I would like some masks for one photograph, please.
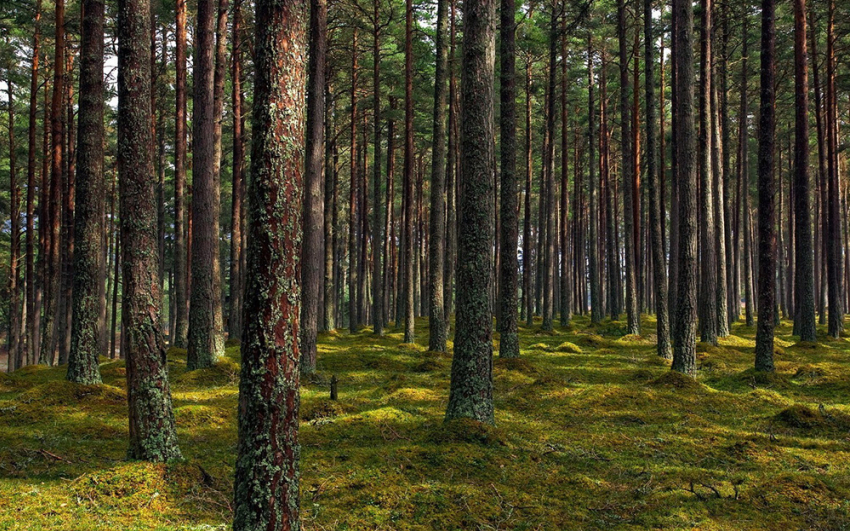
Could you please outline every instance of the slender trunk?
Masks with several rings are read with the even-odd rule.
[[[244,234],[242,228],[244,216],[243,208],[245,184],[244,179],[244,96],[242,88],[242,0],[235,0],[233,9],[231,67],[233,131],[232,188],[231,215],[230,282],[230,306],[228,314],[228,338],[241,342],[244,271],[242,265],[244,250]]]
[[[356,237],[357,233],[357,192],[359,167],[357,163],[357,123],[358,119],[357,92],[358,64],[358,42],[357,28],[353,30],[352,45],[352,62],[350,134],[351,138],[350,147],[350,183],[349,206],[348,243],[348,259],[349,281],[348,292],[349,328],[352,333],[358,331],[359,327],[357,320],[358,307],[356,298],[357,288],[357,262],[358,258]]]
[[[322,184],[326,72],[327,0],[310,0],[310,26],[306,129],[306,159],[303,212],[304,218],[301,265],[301,276],[302,299],[299,343],[300,351],[300,369],[303,375],[315,372],[317,356],[317,335],[319,320],[319,298],[322,287],[323,229],[324,207],[322,195]]]
[[[7,80],[8,106],[8,113],[10,196],[10,219],[11,223],[10,244],[9,299],[10,310],[8,334],[9,339],[8,346],[7,372],[11,372],[23,365],[21,345],[21,317],[19,280],[20,280],[19,266],[20,244],[20,205],[19,188],[17,182],[16,152],[13,81],[10,75]],[[11,68],[7,68],[7,73],[11,74]]]
[[[569,264],[571,254],[569,233],[569,185],[568,166],[567,162],[569,158],[568,145],[567,90],[568,85],[567,74],[567,36],[566,19],[562,17],[561,28],[561,163],[560,248],[560,258],[561,262],[560,275],[560,323],[563,328],[569,326],[571,318],[572,302],[572,295]],[[517,245],[513,245],[509,250],[514,250]]]
[[[598,257],[599,253],[598,246],[598,214],[597,201],[599,188],[595,174],[596,166],[596,156],[595,149],[596,141],[595,122],[596,104],[594,100],[593,51],[592,34],[588,33],[587,73],[588,77],[588,163],[589,227],[587,243],[588,251],[588,266],[590,274],[590,289],[591,323],[600,323],[605,313],[602,307]]]
[[[151,81],[149,36],[150,26],[150,5],[148,0],[120,0],[118,12],[118,33],[119,45],[118,122],[123,125],[118,132],[118,141],[123,279],[122,316],[122,351],[126,357],[130,436],[128,458],[152,461],[165,461],[182,458],[178,447],[169,385],[166,371],[164,342],[159,324],[160,318],[161,294],[159,289],[156,216],[157,212],[152,160],[153,148],[150,101]]]
[[[88,384],[100,383],[101,379],[98,367],[98,358],[101,353],[100,337],[104,330],[100,328],[102,311],[105,301],[103,278],[105,274],[103,240],[102,236],[105,206],[105,181],[103,173],[104,107],[103,55],[104,45],[104,18],[105,8],[103,0],[85,0],[82,6],[83,18],[82,22],[79,131],[77,153],[79,170],[76,181],[76,195],[73,297],[73,314],[70,351],[67,378],[71,381]]]
[[[429,307],[429,350],[437,352],[446,352],[447,331],[444,310],[444,277],[446,214],[446,109],[448,94],[447,77],[449,44],[448,11],[448,0],[439,0],[437,8],[436,45],[436,64],[434,98],[430,198],[428,285]]]
[[[444,308],[443,313],[446,323],[446,336],[450,333],[450,318],[453,308],[454,277],[457,248],[457,233],[456,228],[457,222],[456,203],[457,195],[458,125],[457,92],[455,58],[456,25],[455,20],[455,0],[449,0],[450,16],[449,50],[448,61],[449,92],[448,99],[448,148],[446,160],[446,228],[445,235],[446,243],[445,247],[443,301]]]
[[[382,164],[380,77],[380,35],[381,27],[379,23],[379,0],[375,0],[373,4],[373,117],[374,125],[373,194],[372,222],[371,227],[372,237],[371,241],[372,265],[372,315],[373,331],[376,336],[382,336],[384,324],[384,297],[383,293],[385,289],[382,273],[385,256],[383,256],[384,224],[382,198]]]
[[[827,160],[827,204],[828,216],[827,231],[828,239],[826,252],[827,256],[828,296],[829,311],[828,322],[828,335],[838,338],[843,328],[843,313],[841,279],[842,260],[840,214],[840,190],[838,170],[837,119],[837,108],[835,80],[836,76],[835,41],[834,23],[835,15],[835,0],[829,0],[828,6],[827,41],[826,110],[825,108]]]
[[[175,196],[174,247],[173,258],[174,262],[175,324],[173,335],[173,345],[182,349],[187,346],[189,306],[187,274],[188,260],[187,232],[185,222],[186,217],[185,194],[186,183],[187,129],[187,101],[186,86],[187,72],[186,43],[187,0],[175,0],[176,11],[175,50],[175,66],[176,72],[175,95],[176,102],[175,115],[175,161],[174,180]]]
[[[673,10],[676,32],[676,45],[674,59],[676,66],[676,106],[674,110],[677,117],[677,173],[675,177],[678,182],[679,214],[678,293],[676,308],[676,321],[672,370],[693,376],[696,372],[697,264],[697,179],[693,89],[694,82],[693,59],[693,8],[690,0],[674,0]]]
[[[666,359],[673,358],[670,343],[669,318],[667,311],[667,288],[666,267],[663,245],[663,201],[660,195],[659,183],[662,179],[656,166],[655,95],[654,62],[655,44],[652,21],[652,0],[644,0],[644,37],[645,53],[644,57],[646,108],[646,148],[648,205],[651,253],[653,269],[653,279],[655,290],[655,302],[657,342],[657,354]]]
[[[533,324],[533,313],[532,280],[534,268],[532,253],[532,232],[531,221],[533,164],[532,155],[532,96],[531,92],[532,70],[532,64],[529,59],[526,66],[526,82],[525,87],[526,97],[525,120],[525,148],[526,176],[524,197],[523,244],[523,307],[528,327]]]
[[[415,255],[414,232],[414,176],[413,109],[413,93],[412,89],[413,65],[412,37],[413,27],[413,0],[406,0],[405,51],[405,138],[404,161],[404,207],[405,211],[404,226],[404,294],[405,300],[404,311],[405,315],[404,324],[404,343],[413,343],[415,334],[414,309],[414,265]]]

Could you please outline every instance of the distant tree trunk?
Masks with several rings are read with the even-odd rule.
[[[8,334],[9,338],[8,347],[7,372],[11,372],[23,365],[20,334],[21,330],[21,312],[19,294],[20,290],[19,286],[20,276],[19,268],[20,242],[20,204],[19,189],[17,181],[15,127],[14,108],[14,89],[10,66],[7,70],[8,115],[9,119],[8,131],[9,141],[10,208],[11,231],[10,238],[10,269],[9,273],[10,313]]]
[[[380,35],[381,29],[379,8],[380,4],[379,0],[374,0],[373,5],[373,124],[374,129],[373,174],[373,201],[371,230],[372,234],[371,244],[372,264],[372,312],[373,334],[382,337],[385,318],[384,313],[384,293],[383,265],[385,258],[383,254],[384,226],[382,199],[382,173],[383,169],[381,143],[381,106],[380,69],[381,65],[380,48]]]
[[[646,103],[646,147],[648,204],[651,254],[653,269],[653,279],[655,290],[655,302],[657,341],[657,354],[664,358],[672,358],[670,341],[669,318],[667,311],[667,289],[666,266],[663,244],[664,230],[663,201],[660,195],[660,187],[658,183],[663,179],[663,170],[659,176],[659,171],[656,167],[655,92],[654,63],[655,41],[652,23],[652,0],[644,0],[644,39],[645,53],[644,60]]]
[[[796,262],[795,277],[796,295],[795,326],[801,341],[816,341],[815,306],[815,295],[811,214],[811,185],[808,171],[809,161],[809,148],[808,59],[806,33],[806,0],[794,0],[795,38],[795,140],[794,163],[794,206],[796,241],[795,254]]]
[[[700,300],[699,307],[699,318],[701,341],[717,345],[718,324],[717,307],[717,257],[716,250],[714,204],[713,199],[715,191],[712,180],[713,171],[712,148],[714,138],[711,119],[712,65],[713,0],[701,0],[701,37],[700,50],[699,113],[699,249],[700,264],[699,285]]]
[[[348,265],[349,275],[348,296],[349,330],[353,333],[359,330],[359,324],[357,320],[358,308],[356,296],[358,287],[357,266],[358,257],[356,236],[358,227],[357,218],[357,188],[359,180],[358,175],[359,167],[357,161],[357,128],[358,116],[357,111],[358,43],[356,26],[353,31],[352,43],[351,100],[350,133],[351,137],[350,148],[350,177],[348,243]]]
[[[299,447],[298,440],[299,352],[298,341],[300,288],[298,280],[301,248],[302,173],[304,169],[304,107],[306,71],[303,59],[307,53],[308,2],[301,0],[257,0],[255,20],[263,22],[256,29],[252,169],[249,193],[249,223],[239,419],[239,438],[234,487],[234,531],[243,531],[263,529],[299,530]]]
[[[560,258],[561,262],[560,275],[560,323],[563,328],[570,325],[572,306],[572,295],[570,273],[571,242],[569,236],[569,177],[567,160],[569,160],[568,141],[567,92],[568,85],[567,74],[567,38],[566,17],[561,20],[561,159],[560,248]],[[516,243],[510,248],[515,256]],[[515,261],[513,271],[516,272]]]
[[[840,211],[840,190],[838,165],[837,126],[837,109],[835,80],[836,74],[834,21],[835,17],[835,0],[829,0],[828,7],[827,42],[827,53],[826,104],[825,115],[827,135],[827,143],[828,217],[827,267],[829,308],[828,325],[828,334],[832,337],[838,338],[843,328],[843,307],[841,297],[841,277],[842,262]]]
[[[394,272],[395,268],[395,253],[397,249],[395,227],[395,141],[395,121],[392,117],[396,108],[396,101],[395,97],[390,97],[390,106],[391,114],[387,121],[387,163],[386,172],[387,176],[385,221],[384,234],[384,291],[384,325],[387,326],[391,317],[394,322],[397,316],[389,314],[394,311],[394,295],[396,287]]]
[[[235,0],[233,8],[231,66],[233,129],[233,139],[231,225],[230,272],[230,306],[228,314],[228,338],[241,342],[244,272],[242,265],[244,250],[244,235],[242,229],[244,216],[243,208],[245,184],[244,179],[244,127],[245,123],[244,110],[244,96],[242,88],[242,0]]]
[[[738,254],[734,252],[732,225],[734,217],[732,208],[733,202],[731,195],[731,127],[729,119],[728,90],[728,45],[730,37],[729,27],[728,2],[723,2],[721,6],[721,51],[718,63],[719,73],[719,86],[718,90],[721,138],[720,143],[722,161],[721,165],[723,180],[722,200],[721,204],[724,211],[724,232],[725,264],[727,288],[726,295],[726,331],[730,329],[732,323],[736,322],[739,318],[740,308],[739,300],[740,296],[738,268],[736,267]]]
[[[453,300],[456,258],[457,250],[457,214],[456,203],[457,195],[458,127],[457,92],[455,58],[456,25],[455,20],[455,0],[449,0],[450,17],[450,39],[448,61],[449,92],[448,101],[448,148],[446,162],[446,238],[444,268],[443,313],[446,323],[446,336],[450,334],[450,316],[453,309]]]
[[[598,186],[595,173],[596,167],[596,160],[595,145],[596,141],[595,120],[596,104],[594,100],[593,58],[592,33],[588,32],[587,74],[588,78],[588,149],[589,227],[587,244],[588,250],[588,266],[590,274],[590,289],[591,323],[600,323],[604,315],[600,282],[600,266],[598,262],[599,251],[598,246],[598,213],[597,202]]]
[[[774,0],[762,0],[761,70],[760,79],[761,92],[760,101],[758,172],[758,232],[759,236],[758,249],[759,266],[758,289],[758,321],[756,337],[756,355],[755,370],[771,372],[775,370],[773,361],[776,291],[776,198],[776,188],[774,155],[775,139],[775,4]]]
[[[543,164],[543,169],[542,173],[544,186],[541,205],[543,213],[541,228],[545,225],[540,251],[542,255],[542,295],[543,303],[542,314],[543,318],[542,329],[548,331],[553,330],[553,316],[555,244],[555,217],[554,154],[555,133],[557,60],[558,24],[559,8],[556,2],[551,5],[552,12],[550,17],[549,40],[549,55],[546,109],[546,131],[544,143]]]
[[[153,147],[150,101],[150,5],[148,0],[119,0],[117,30],[119,43],[118,124],[118,165],[119,169],[123,279],[122,318],[124,331],[121,350],[127,361],[127,378],[130,436],[128,458],[151,461],[165,461],[182,458],[178,447],[169,385],[166,372],[166,356],[160,325],[161,295],[158,282],[157,211],[152,161]]]
[[[175,68],[176,72],[175,95],[176,102],[175,117],[175,155],[174,186],[175,190],[174,253],[175,328],[173,334],[173,345],[182,349],[187,347],[189,306],[187,274],[188,263],[187,252],[186,208],[185,204],[187,140],[187,100],[186,89],[187,67],[186,48],[187,44],[186,31],[187,9],[186,0],[175,0],[176,10],[175,51]]]
[[[748,138],[748,115],[749,111],[747,99],[748,73],[748,18],[745,14],[742,26],[742,45],[740,111],[739,116],[739,149],[740,155],[738,163],[739,178],[742,183],[743,197],[743,212],[744,251],[743,256],[744,264],[745,320],[746,326],[750,327],[754,326],[754,313],[752,251],[752,232],[750,218]]]
[[[41,30],[41,16],[42,4],[41,0],[37,0],[35,8],[31,67],[30,76],[30,89],[28,123],[27,195],[26,200],[26,236],[25,247],[26,261],[25,265],[26,303],[26,354],[22,365],[34,363],[38,353],[37,347],[38,339],[38,325],[36,299],[36,281],[35,260],[36,250],[35,225],[36,153],[38,77]]]
[[[506,358],[518,357],[520,353],[517,331],[518,317],[517,300],[518,264],[516,251],[518,240],[518,207],[516,161],[516,87],[515,74],[516,46],[515,39],[516,25],[515,21],[516,9],[515,0],[502,0],[500,14],[500,142],[500,171],[501,187],[500,208],[501,212],[500,241],[501,252],[499,277],[500,339],[499,356]]]
[[[819,73],[817,46],[817,33],[812,7],[808,13],[809,32],[812,60],[813,91],[815,98],[815,108],[818,157],[818,167],[816,191],[817,201],[820,208],[815,222],[816,232],[820,228],[820,237],[817,241],[816,253],[820,251],[820,261],[816,260],[816,279],[818,314],[818,322],[822,325],[826,324],[826,315],[827,281],[828,277],[826,259],[828,245],[827,196],[827,172],[826,153],[823,122],[825,118],[822,97],[822,88]]]
[[[322,328],[327,331],[333,330],[337,327],[336,314],[338,303],[335,286],[335,273],[336,267],[335,252],[337,237],[337,232],[334,220],[336,215],[334,198],[336,194],[337,178],[333,150],[336,141],[335,112],[335,103],[331,96],[331,92],[326,82],[325,87],[326,111],[325,115],[326,121],[325,129],[327,136],[325,143],[325,149],[324,218],[323,222],[324,226],[324,311]]]
[[[405,139],[404,162],[404,208],[405,212],[404,221],[404,295],[405,299],[404,343],[413,343],[415,334],[414,309],[414,265],[415,255],[414,232],[414,181],[413,100],[412,86],[413,66],[412,36],[413,26],[413,5],[412,0],[406,0],[405,53]]]
[[[310,0],[309,68],[307,94],[306,141],[306,166],[304,184],[304,234],[302,244],[302,277],[301,281],[302,295],[300,341],[300,369],[303,374],[315,372],[317,356],[317,336],[319,317],[319,299],[322,283],[323,231],[324,205],[322,199],[322,183],[324,131],[327,22],[327,0]]]
[[[60,260],[59,245],[61,219],[63,158],[63,106],[65,63],[64,0],[56,0],[55,7],[54,74],[50,118],[51,147],[52,151],[50,173],[46,195],[47,202],[43,209],[45,215],[44,224],[39,227],[44,233],[45,244],[44,249],[44,316],[42,321],[40,363],[51,365],[55,362],[55,354],[57,338],[56,322],[58,317]]]
[[[694,82],[693,59],[693,8],[690,0],[673,0],[673,12],[676,40],[674,59],[676,71],[676,106],[674,110],[677,118],[677,171],[679,214],[678,294],[676,306],[676,320],[672,369],[692,376],[696,374],[697,263],[697,197],[696,148],[694,134],[694,101],[693,88]]]
[[[213,0],[199,0],[195,38],[193,115],[193,172],[192,201],[191,284],[187,368],[191,370],[210,367],[223,352],[218,238],[219,234],[219,177],[216,171],[216,145],[215,124],[218,119],[215,112],[214,80],[215,76],[215,14]]]
[[[635,173],[633,151],[633,140],[631,130],[631,111],[630,102],[632,89],[628,69],[627,28],[625,0],[618,0],[618,27],[620,82],[621,148],[622,152],[621,173],[624,189],[624,211],[625,249],[627,334],[640,334],[640,320],[637,290],[637,254],[635,232],[635,216],[634,199],[638,191],[634,186],[634,177]]]
[[[458,298],[454,356],[452,362],[450,396],[445,419],[467,418],[492,424],[494,420],[492,365],[492,315],[488,298],[492,271],[491,255],[493,203],[493,176],[495,159],[493,149],[495,28],[496,24],[494,0],[466,0],[464,4],[461,103],[461,174],[463,178],[459,199],[458,268]]]
[[[70,381],[86,384],[101,383],[98,360],[101,350],[100,336],[105,332],[100,326],[105,297],[103,279],[105,274],[103,240],[105,179],[103,174],[104,106],[103,56],[104,46],[104,18],[105,8],[103,0],[85,0],[81,8],[83,16],[82,24],[78,146],[77,153],[79,168],[76,181],[73,311],[70,354],[67,377]]]
[[[74,276],[73,266],[74,244],[75,181],[76,173],[76,132],[74,116],[73,87],[74,54],[72,51],[66,61],[65,90],[63,97],[63,111],[65,118],[63,122],[63,177],[61,185],[60,241],[62,248],[59,260],[59,290],[57,294],[57,339],[58,361],[60,365],[67,364],[71,343],[72,296]]]
[[[526,78],[525,141],[526,176],[525,187],[523,233],[523,299],[522,304],[528,327],[533,324],[533,301],[532,292],[534,267],[532,253],[532,231],[531,222],[533,165],[532,154],[532,98],[531,93],[532,71],[532,63],[529,58],[526,67]]]
[[[711,88],[710,116],[712,140],[711,145],[711,157],[714,219],[715,221],[714,232],[717,268],[716,273],[717,282],[715,295],[716,319],[716,329],[718,337],[728,337],[729,331],[727,298],[728,282],[726,260],[725,216],[726,180],[723,164],[723,156],[721,140],[719,108],[719,97],[717,91],[717,77],[714,66],[711,70],[712,83]]]

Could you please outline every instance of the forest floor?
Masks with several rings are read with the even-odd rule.
[[[485,427],[466,422],[444,423],[451,358],[427,352],[427,321],[418,321],[416,344],[402,345],[400,332],[376,339],[368,328],[353,336],[344,331],[321,335],[318,374],[302,382],[302,514],[306,530],[577,530],[581,529],[820,530],[850,529],[850,342],[822,337],[817,344],[797,344],[786,321],[778,328],[777,371],[773,376],[753,372],[754,330],[740,325],[716,347],[699,345],[699,375],[696,381],[669,372],[668,363],[655,356],[652,318],[644,318],[645,337],[623,336],[623,323],[608,321],[593,328],[585,318],[575,318],[571,329],[545,333],[536,328],[521,328],[522,358],[515,360],[494,359],[496,427]],[[232,479],[237,440],[238,348],[232,347],[214,368],[188,373],[185,369],[185,351],[169,351],[169,368],[183,461],[162,466],[126,461],[127,419],[124,362],[102,360],[103,386],[77,386],[63,381],[65,368],[27,367],[10,376],[0,374],[0,530],[228,530],[232,506]],[[327,399],[330,376],[339,378],[339,401]]]

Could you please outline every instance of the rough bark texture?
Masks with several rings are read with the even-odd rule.
[[[357,158],[357,113],[358,109],[357,102],[358,47],[357,28],[353,29],[352,44],[351,97],[350,132],[351,137],[350,150],[349,222],[348,229],[348,267],[349,275],[348,292],[349,328],[352,333],[359,329],[359,324],[357,320],[358,309],[356,294],[358,288],[357,267],[357,243],[356,236],[358,203],[357,198],[358,169]]]
[[[404,343],[410,343],[414,342],[414,302],[414,248],[414,178],[413,105],[412,82],[413,70],[412,42],[413,20],[413,5],[412,0],[406,0],[405,58],[405,137],[404,160],[404,228],[403,232],[404,252],[404,335]]]
[[[11,76],[7,80],[8,107],[9,163],[10,187],[10,260],[9,285],[10,301],[9,315],[7,373],[22,366],[23,362],[21,346],[21,315],[19,282],[20,278],[19,260],[20,256],[20,202],[19,189],[17,181],[14,101],[14,85]],[[11,73],[11,68],[7,68],[7,75]]]
[[[100,328],[105,296],[103,279],[105,274],[103,240],[105,197],[106,186],[103,173],[103,150],[104,128],[103,122],[104,98],[103,66],[104,0],[84,0],[82,7],[83,18],[82,24],[80,88],[79,103],[80,107],[77,158],[74,266],[73,311],[70,352],[67,378],[72,381],[86,384],[101,383],[97,359],[101,353],[101,335],[106,331]]]
[[[806,33],[806,0],[794,0],[795,33],[795,131],[794,170],[795,244],[795,275],[796,299],[795,324],[801,341],[816,341],[815,298],[811,205],[811,184],[808,170],[809,162],[809,146],[808,59]]]
[[[228,338],[241,342],[244,274],[242,263],[244,259],[244,234],[243,230],[244,218],[244,192],[245,188],[244,173],[244,95],[242,89],[242,0],[235,0],[233,8],[231,69],[233,128],[232,191],[231,214],[230,287],[230,304],[228,316]]]
[[[219,254],[219,214],[220,210],[219,177],[216,168],[215,124],[217,120],[214,97],[215,19],[214,0],[199,0],[195,38],[195,56],[193,64],[193,144],[192,233],[191,286],[189,320],[187,368],[193,370],[211,366],[223,352]]]
[[[636,215],[635,202],[638,192],[634,182],[635,171],[633,149],[633,139],[631,131],[631,108],[630,104],[632,88],[628,73],[627,26],[625,0],[618,0],[618,27],[620,84],[621,152],[622,150],[621,175],[624,187],[623,202],[624,206],[625,254],[627,333],[632,334],[640,334],[640,318],[637,288],[637,242],[635,237],[636,223]]]
[[[447,76],[449,40],[448,29],[448,0],[439,0],[437,8],[436,61],[433,120],[431,181],[430,186],[430,203],[428,283],[429,309],[429,350],[437,352],[446,352],[447,329],[444,311],[444,277],[446,213],[446,162],[446,109],[448,93]]]
[[[64,0],[58,0],[55,5],[54,79],[50,113],[51,158],[50,175],[45,197],[46,203],[42,208],[45,217],[40,229],[44,234],[43,287],[44,315],[41,325],[40,363],[50,365],[54,364],[57,334],[56,329],[59,299],[58,295],[60,258],[59,249],[61,205],[62,194],[61,190],[63,167],[63,106],[65,63]]]
[[[120,0],[118,8],[118,124],[118,154],[123,282],[122,313],[123,338],[121,350],[126,359],[129,412],[129,458],[153,461],[164,461],[182,458],[178,447],[169,385],[166,370],[166,356],[160,324],[161,299],[157,247],[157,210],[153,172],[153,145],[150,102],[150,0]]]
[[[544,146],[541,196],[542,216],[541,230],[543,231],[539,251],[542,255],[542,278],[537,281],[542,281],[542,330],[549,331],[553,329],[555,250],[556,195],[554,176],[556,97],[558,25],[558,6],[553,4],[550,18],[549,37],[549,55],[546,108],[546,129],[544,137]]]
[[[25,249],[26,257],[25,272],[26,294],[26,329],[27,343],[26,356],[21,365],[33,364],[38,354],[36,346],[38,341],[38,334],[36,304],[36,278],[35,263],[36,249],[35,226],[36,152],[38,78],[41,28],[41,0],[37,0],[35,13],[30,78],[30,88],[28,126],[27,190],[26,203],[26,232]]]
[[[458,142],[459,133],[458,120],[458,100],[456,76],[456,43],[455,0],[449,0],[450,12],[450,37],[448,67],[449,87],[448,134],[448,148],[446,164],[446,239],[444,267],[444,317],[446,321],[446,333],[449,334],[450,324],[450,317],[453,307],[454,284],[456,267],[457,241],[457,222]]]
[[[372,290],[372,322],[374,335],[382,336],[385,321],[384,310],[384,291],[383,264],[385,260],[383,242],[385,237],[382,198],[382,178],[383,165],[382,161],[381,118],[381,98],[380,77],[381,60],[380,35],[382,28],[380,21],[380,0],[374,0],[373,5],[373,120],[374,137],[372,200],[373,204],[371,220]]]
[[[838,164],[836,91],[835,82],[836,73],[834,24],[835,14],[834,0],[829,0],[829,8],[827,28],[827,53],[826,106],[825,113],[827,136],[827,208],[828,212],[827,235],[828,239],[826,253],[828,284],[828,334],[832,337],[839,337],[843,327],[844,314],[841,293],[842,261],[840,214],[840,193]]]
[[[663,165],[661,173],[656,166],[655,97],[654,62],[655,46],[652,22],[652,0],[644,0],[644,37],[645,53],[644,60],[646,96],[646,143],[647,181],[650,240],[655,298],[657,345],[657,354],[664,358],[672,358],[670,340],[669,319],[667,305],[667,287],[666,264],[663,240],[664,236],[663,227],[663,201],[661,197],[659,183],[663,178]]]
[[[302,254],[302,298],[300,332],[301,371],[306,374],[315,371],[317,354],[317,335],[319,319],[319,299],[322,288],[323,230],[324,207],[322,189],[325,95],[325,65],[327,30],[327,0],[310,0],[309,74],[307,92],[306,143],[306,167],[304,183],[304,233]]]
[[[494,167],[493,139],[495,32],[495,2],[491,0],[465,0],[463,11],[463,48],[461,98],[461,174],[463,178],[459,196],[458,257],[457,278],[457,312],[454,356],[452,362],[450,396],[445,419],[467,418],[486,423],[494,423],[492,364],[492,314],[488,297],[491,285],[492,256],[493,176]]]
[[[596,156],[595,149],[596,145],[595,120],[596,104],[594,100],[593,58],[592,37],[588,34],[588,57],[587,61],[588,87],[588,169],[589,225],[587,245],[588,249],[588,265],[590,273],[590,289],[591,323],[600,323],[605,314],[602,305],[601,283],[598,259],[599,254],[598,245],[598,186],[596,176]]]
[[[306,72],[308,3],[304,0],[258,0],[255,19],[265,23],[257,25],[255,41],[255,76],[251,183],[249,189],[249,229],[239,410],[239,439],[234,491],[234,531],[292,531],[300,529],[299,510],[299,464],[300,448],[298,442],[299,368],[298,328],[300,297],[299,273],[301,255],[302,175],[304,168],[304,107]]]
[[[713,162],[712,158],[713,134],[711,123],[712,61],[712,23],[713,0],[701,0],[701,18],[699,120],[699,259],[700,263],[699,286],[699,321],[701,341],[717,345],[717,264],[713,197],[715,192],[712,180]]]
[[[743,192],[743,215],[744,249],[743,257],[744,263],[745,320],[746,327],[754,326],[753,272],[752,259],[752,238],[750,205],[749,182],[748,114],[749,110],[747,99],[748,71],[748,17],[744,17],[742,28],[742,65],[739,121],[740,133],[739,137],[740,149],[739,170],[741,177]]]
[[[755,363],[756,370],[773,372],[774,368],[773,360],[776,294],[776,198],[776,187],[774,154],[775,140],[775,38],[775,0],[762,0],[760,99],[759,142],[758,155],[758,261],[759,265],[758,282],[758,319],[756,336]]]
[[[566,18],[562,16],[560,37],[561,51],[561,146],[560,213],[559,221],[560,274],[559,304],[560,324],[564,328],[570,325],[572,307],[572,294],[570,269],[570,262],[571,252],[570,248],[569,211],[569,183],[568,162],[569,158],[568,141],[567,92],[568,85],[567,74],[567,35]]]
[[[676,307],[674,348],[672,369],[692,376],[696,374],[697,263],[697,185],[693,87],[694,83],[692,31],[693,27],[693,8],[690,0],[674,0],[673,9],[676,31],[676,45],[674,57],[677,78],[676,91],[677,141],[677,169],[679,217],[678,292]]]
[[[172,343],[177,347],[183,348],[187,346],[189,308],[187,274],[187,249],[185,221],[186,216],[185,205],[187,138],[187,112],[186,79],[187,75],[186,40],[187,0],[175,0],[176,9],[175,52],[176,56],[175,61],[176,76],[175,91],[176,104],[175,115],[175,165],[174,186],[175,190],[174,255],[175,328],[172,334]]]
[[[500,117],[501,195],[500,199],[501,221],[500,246],[502,250],[500,264],[499,282],[500,308],[500,345],[499,356],[508,358],[519,356],[519,344],[517,332],[518,317],[517,313],[518,265],[516,249],[518,241],[518,209],[516,159],[516,114],[515,51],[515,0],[502,0],[500,15],[501,19],[500,62]]]

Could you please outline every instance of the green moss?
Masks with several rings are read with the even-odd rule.
[[[842,529],[850,519],[850,459],[850,421],[850,342],[821,340],[818,348],[786,347],[773,375],[752,372],[754,330],[737,323],[714,351],[701,353],[698,380],[670,372],[669,363],[656,355],[651,336],[624,338],[624,321],[605,321],[595,328],[581,315],[574,317],[575,331],[559,329],[560,337],[539,336],[533,328],[520,327],[520,360],[494,359],[495,427],[462,420],[444,424],[452,355],[427,352],[423,343],[401,347],[402,333],[391,331],[379,339],[367,333],[320,335],[317,373],[301,380],[301,505],[305,529],[397,530],[534,529]],[[101,372],[107,385],[89,389],[64,382],[64,367],[33,367],[0,377],[0,507],[0,529],[43,531],[109,530],[156,531],[226,529],[231,525],[238,402],[238,347],[228,347],[219,366],[189,374],[185,369],[185,351],[170,349],[168,361],[178,436],[185,462],[164,466],[126,461],[128,431],[124,362],[101,359]],[[784,341],[793,341],[791,322],[784,321],[776,331]],[[339,401],[328,400],[331,374],[339,379]],[[582,356],[558,351],[564,341],[580,346]],[[427,320],[417,320],[416,338],[427,338]],[[653,331],[654,321],[644,315],[642,330]]]
[[[559,352],[578,354],[581,354],[582,352],[581,348],[577,345],[573,343],[569,342],[564,342],[557,346],[555,350]]]

